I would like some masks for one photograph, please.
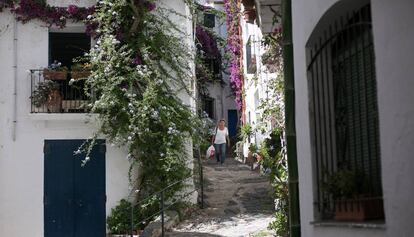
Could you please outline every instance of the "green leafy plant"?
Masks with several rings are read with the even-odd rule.
[[[68,71],[68,68],[66,66],[62,66],[61,62],[58,62],[57,60],[53,60],[55,61],[50,65],[48,66],[47,70],[56,71]]]
[[[89,71],[91,70],[91,66],[90,63],[76,63],[72,65],[71,68],[72,71]]]
[[[283,46],[282,41],[282,33],[281,29],[277,29],[272,33],[266,34],[262,41],[262,44],[266,49],[265,53],[262,56],[262,61],[263,65],[265,65],[269,72],[278,72],[278,73],[282,72],[283,63],[282,56],[283,52],[282,50]]]
[[[258,149],[257,145],[253,143],[252,142],[249,146],[248,150],[252,153],[257,153]]]
[[[32,103],[34,106],[39,107],[43,106],[47,101],[50,93],[54,90],[58,90],[59,88],[59,84],[56,82],[49,80],[44,80],[46,81],[39,82],[35,88],[31,97]]]
[[[130,234],[131,230],[131,213],[132,203],[124,199],[121,199],[118,204],[118,205],[111,209],[111,213],[107,218],[107,223],[108,229],[111,234]],[[146,216],[149,216],[159,211],[159,203],[154,201],[151,205],[147,205],[143,207],[139,206],[134,206],[133,212],[134,222],[133,230],[143,229],[145,225],[143,222]],[[151,221],[147,220],[146,222]]]
[[[341,169],[331,174],[326,174],[326,182],[324,182],[322,187],[324,191],[331,195],[335,200],[344,198],[346,199],[350,198],[354,198],[364,194],[364,190],[368,189],[367,185],[368,185],[366,180],[364,177],[363,172],[349,169]]]
[[[130,231],[131,227],[131,220],[130,222],[131,214],[131,210],[132,206],[130,202],[129,202],[124,199],[121,199],[118,205],[111,209],[111,213],[110,214],[107,218],[107,225],[110,232],[110,233],[115,234],[126,234]]]
[[[279,129],[274,129],[271,133],[269,138],[266,139],[261,143],[259,151],[258,151],[262,158],[260,162],[261,168],[261,172],[269,177],[273,190],[273,196],[276,201],[276,211],[274,215],[274,220],[269,224],[268,228],[274,231],[277,236],[289,236],[289,226],[288,222],[289,218],[288,177],[286,156],[284,154],[284,147],[282,146],[282,142],[283,130]]]
[[[198,130],[198,135],[199,133],[201,139],[197,140],[197,144],[199,147],[202,155],[206,153],[205,152],[211,144],[211,137],[214,135],[216,126],[212,119],[209,118],[207,114],[204,112],[200,115],[201,123],[201,127],[197,128]]]
[[[241,126],[240,131],[240,138],[243,142],[247,141],[250,136],[253,135],[253,129],[251,125],[249,124],[243,124],[245,125]]]

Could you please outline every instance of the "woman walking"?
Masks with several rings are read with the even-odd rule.
[[[230,142],[229,135],[227,127],[225,127],[225,120],[221,119],[218,124],[216,128],[215,134],[212,139],[212,144],[214,144],[215,151],[215,155],[217,162],[221,162],[221,164],[223,164],[225,160],[226,156],[226,144],[229,148],[230,146]]]

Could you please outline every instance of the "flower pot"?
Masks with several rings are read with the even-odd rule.
[[[256,162],[256,159],[254,155],[250,150],[248,153],[247,159],[246,157],[245,163],[250,166],[250,167],[253,171],[255,160]]]
[[[361,221],[377,219],[383,219],[384,217],[383,202],[382,198],[378,197],[379,198],[359,198],[351,199],[335,200],[335,215],[334,219],[340,221]]]
[[[251,23],[253,23],[256,18],[256,11],[253,9],[246,9],[244,12],[244,20],[245,18],[246,22]]]
[[[53,90],[49,93],[47,103],[47,108],[48,112],[53,113],[60,113],[62,110],[62,97],[63,97],[60,91],[58,90]]]
[[[43,71],[43,75],[44,79],[51,80],[66,80],[67,78],[67,71],[57,71],[53,70],[45,69]]]
[[[79,79],[88,78],[90,76],[91,72],[89,71],[72,71],[71,74],[71,78],[76,79],[74,80]]]
[[[249,9],[253,8],[255,3],[254,4],[254,0],[242,0],[242,3],[245,9]]]

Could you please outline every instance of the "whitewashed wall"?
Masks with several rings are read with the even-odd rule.
[[[187,50],[195,55],[193,24],[191,17],[182,17],[185,16],[190,16],[190,9],[185,5],[183,0],[162,0],[160,4],[164,7],[171,9],[180,14],[181,16],[173,14],[169,15],[172,22],[176,22],[180,29],[187,34],[181,36],[185,42],[188,46]],[[189,75],[188,82],[188,86],[190,93],[194,93],[190,96],[186,91],[182,90],[178,95],[182,102],[187,105],[191,107],[195,114],[196,110],[195,91],[195,66],[194,62],[190,61],[188,62],[192,70],[192,75]],[[187,168],[193,169],[194,165],[193,152],[193,144],[191,139],[187,139],[186,150],[188,155],[187,160]],[[186,201],[196,204],[198,192],[194,192],[186,198]],[[182,191],[185,193],[191,192],[194,188],[194,182],[190,179],[188,179],[186,190]]]
[[[392,1],[380,0],[373,0],[372,5],[374,42],[376,53],[377,85],[378,95],[381,149],[383,173],[383,187],[388,236],[399,236],[404,237],[413,236],[414,230],[413,220],[414,216],[414,206],[411,202],[414,198],[414,155],[414,69],[414,62],[412,58],[414,51],[414,14],[414,2],[410,0],[396,0]]]
[[[17,29],[17,108],[16,141],[12,140],[13,82],[13,17],[5,10],[0,16],[0,64],[1,77],[0,84],[0,190],[0,236],[34,236],[39,237],[43,236],[43,178],[44,170],[43,151],[44,139],[85,139],[92,136],[94,129],[93,124],[85,124],[85,115],[79,114],[30,114],[30,80],[29,69],[36,69],[48,66],[48,28],[43,27],[41,23],[34,21],[23,25],[18,22]],[[107,197],[106,212],[110,214],[110,208],[116,205],[119,200],[128,195],[128,162],[125,158],[127,153],[113,148],[107,143],[106,164],[106,183]]]
[[[261,28],[257,24],[257,20],[252,24],[245,21],[242,16],[241,22],[242,26],[243,48],[244,55],[243,58],[245,81],[244,88],[245,86],[246,115],[246,122],[251,124],[254,129],[261,123],[262,110],[259,109],[260,101],[270,95],[266,93],[269,79],[270,80],[277,77],[276,73],[271,73],[267,71],[261,60],[262,56],[265,52],[265,48],[261,44],[264,35]],[[257,70],[256,73],[248,73],[247,66],[247,61],[246,46],[251,35],[253,38],[251,49],[252,55],[256,55],[256,66]],[[262,133],[258,131],[251,138],[251,143],[255,143],[259,147],[261,143],[270,133],[270,126],[269,131]],[[248,155],[249,144],[245,143],[243,149],[244,156]]]
[[[0,217],[0,236],[25,236],[42,237],[44,233],[43,226],[43,176],[44,172],[43,151],[44,139],[85,139],[91,137],[96,128],[93,122],[85,124],[85,114],[30,114],[30,76],[28,70],[48,67],[48,29],[45,24],[38,21],[32,21],[26,24],[17,23],[17,109],[16,140],[13,142],[13,81],[14,77],[13,64],[14,46],[13,48],[14,19],[7,9],[0,13],[0,167]],[[113,147],[107,143],[106,162],[106,190],[107,194],[106,213],[110,214],[110,209],[116,205],[119,200],[128,196],[128,172],[129,164],[126,159],[126,152]],[[49,1],[60,6],[66,6],[72,4],[83,6],[90,6],[94,1],[62,1]],[[187,11],[181,1],[166,1],[170,5],[184,13]],[[69,23],[66,31],[76,30],[83,27],[78,24]],[[186,104],[193,105],[194,101],[187,96],[180,96]],[[190,32],[192,23],[189,21],[182,24]]]
[[[310,224],[314,219],[313,193],[310,134],[307,81],[306,70],[306,56],[305,45],[311,33],[321,17],[338,0],[296,0],[292,2],[293,14],[293,34],[295,77],[297,145],[298,154],[302,235],[308,237],[343,237],[347,236],[360,237],[379,236],[398,237],[408,237],[413,236],[414,230],[413,220],[414,216],[414,207],[412,203],[414,196],[414,161],[413,157],[414,149],[414,95],[414,79],[414,64],[411,58],[414,51],[414,28],[412,22],[414,22],[414,2],[409,0],[398,0],[394,1],[380,0],[372,0],[371,4],[373,19],[373,30],[376,61],[376,68],[380,130],[380,135],[384,202],[386,223],[380,228],[321,227]],[[359,1],[344,0],[340,2],[354,3]]]

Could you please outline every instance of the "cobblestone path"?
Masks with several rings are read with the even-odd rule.
[[[273,201],[270,194],[271,187],[267,178],[262,176],[257,172],[251,171],[249,167],[233,159],[228,158],[224,165],[217,164],[214,160],[204,161],[204,176],[206,180],[205,195],[205,209],[195,211],[187,220],[165,235],[172,237],[188,237],[243,236],[255,236],[259,237],[269,236],[273,236],[266,228],[271,221],[274,208]]]

